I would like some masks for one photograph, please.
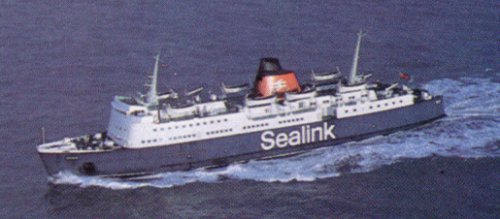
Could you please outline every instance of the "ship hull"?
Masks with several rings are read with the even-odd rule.
[[[133,149],[122,148],[110,151],[81,153],[39,153],[49,175],[54,175],[62,171],[67,171],[77,175],[92,175],[125,176],[144,175],[167,171],[188,170],[194,168],[226,165],[234,162],[278,157],[296,154],[315,148],[336,145],[346,142],[364,139],[376,135],[386,134],[418,126],[445,116],[442,97],[435,97],[430,100],[418,102],[410,106],[374,113],[340,119],[334,118],[327,118],[319,122],[257,132],[186,143],[182,144]],[[300,144],[288,144],[277,136],[281,133],[291,139],[292,133],[300,135]],[[323,131],[315,135],[316,139],[307,139],[315,136],[304,136],[304,131],[310,135],[312,129],[321,127]],[[268,141],[276,136],[274,146]]]

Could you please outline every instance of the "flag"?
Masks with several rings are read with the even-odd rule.
[[[409,80],[410,79],[410,75],[409,74],[404,72],[400,72],[399,75],[400,78],[404,80]]]

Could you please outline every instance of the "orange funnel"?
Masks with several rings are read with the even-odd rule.
[[[260,95],[264,97],[275,95],[282,96],[286,92],[300,91],[301,89],[295,74],[293,71],[285,70],[282,69],[278,59],[276,58],[261,58],[255,84],[255,91]]]

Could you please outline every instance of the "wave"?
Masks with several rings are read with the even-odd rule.
[[[435,155],[447,157],[479,158],[484,157],[500,157],[500,139],[499,135],[500,125],[500,84],[489,79],[464,77],[457,80],[449,79],[440,79],[428,82],[423,87],[434,94],[444,94],[445,109],[447,117],[415,129],[393,133],[387,136],[379,136],[357,142],[352,142],[332,147],[321,148],[293,157],[280,159],[260,161],[250,161],[244,164],[232,164],[226,167],[212,170],[198,169],[188,171],[168,172],[130,180],[110,178],[77,176],[70,173],[61,173],[49,179],[54,184],[72,184],[84,187],[97,186],[113,189],[131,189],[149,186],[153,187],[166,188],[197,182],[219,182],[229,180],[250,180],[268,182],[310,181],[322,178],[334,177],[346,173],[368,172],[384,165],[392,164],[406,158],[422,158]]]

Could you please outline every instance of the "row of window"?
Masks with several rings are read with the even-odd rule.
[[[218,130],[207,132],[206,133],[207,135],[218,134],[224,133],[231,132],[233,131],[232,127],[231,129]]]
[[[264,127],[270,125],[267,123],[261,123],[263,124],[258,124],[246,126],[241,127],[243,128],[243,130],[247,129],[251,129],[255,128]]]
[[[192,138],[196,137],[196,134],[190,134],[186,135],[170,137],[168,140],[173,141],[171,140],[176,140]],[[143,144],[148,143],[154,143],[162,141],[162,138],[158,138],[160,139],[153,139],[145,140],[141,140],[142,145]]]
[[[282,124],[294,122],[302,121],[305,119],[303,118],[294,118],[292,119],[280,121],[278,121],[278,124]]]
[[[143,144],[148,143],[157,143],[155,142],[163,140],[161,139],[151,139],[149,140],[141,140],[142,145]]]
[[[175,136],[168,139],[170,140],[174,140],[185,139],[192,138],[196,136],[195,134],[187,134],[189,135],[177,136]]]
[[[155,128],[154,127],[153,132],[169,130],[174,129],[184,128],[196,126],[212,124],[217,123],[226,122],[229,120],[227,119],[217,119],[219,120],[214,120],[201,122],[186,124],[181,125],[171,126],[165,128],[163,127],[159,128]]]
[[[376,107],[379,108],[382,106],[379,104],[378,103]],[[357,109],[355,108],[351,111],[356,112],[357,112]],[[396,105],[396,102],[394,101],[393,100],[392,105]],[[373,109],[374,108],[373,106],[369,106],[369,109]],[[403,103],[403,100],[399,100],[399,103]],[[349,111],[350,110],[345,110],[345,113],[348,113]],[[383,105],[387,106],[390,104],[386,103]]]

